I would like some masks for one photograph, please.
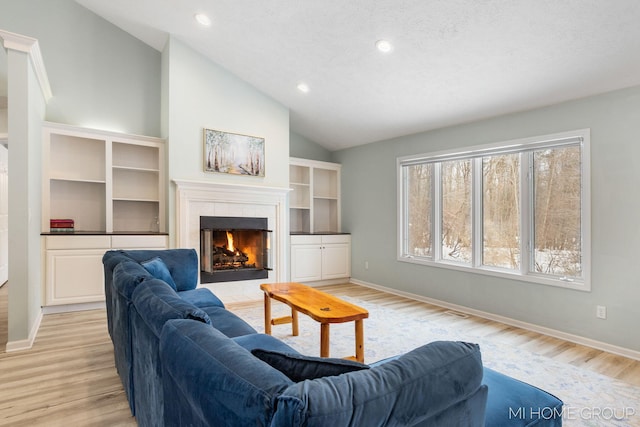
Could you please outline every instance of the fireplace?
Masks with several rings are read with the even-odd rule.
[[[200,223],[200,283],[207,283],[226,282],[268,278],[268,273],[271,269],[270,254],[270,230],[268,230],[268,218],[200,216]]]

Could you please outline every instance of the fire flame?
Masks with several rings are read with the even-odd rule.
[[[233,237],[232,233],[229,231],[226,232],[227,238],[227,249],[232,252],[235,252]]]

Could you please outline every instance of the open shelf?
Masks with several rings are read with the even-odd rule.
[[[73,219],[75,224],[75,230],[80,231],[106,231],[106,208],[105,183],[96,183],[76,181],[56,180],[51,180],[50,185],[50,196],[49,219],[57,218],[60,219]],[[49,231],[48,227],[44,231]]]
[[[159,202],[155,201],[125,200],[113,200],[113,228],[114,232],[159,232]]]
[[[289,197],[290,217],[290,229],[292,233],[341,232],[340,219],[340,177],[341,165],[333,163],[316,161],[304,159],[290,158],[290,186],[292,190]]]
[[[159,201],[159,190],[158,171],[150,171],[146,170],[114,168],[113,173],[113,193],[112,197],[116,199],[150,200]]]
[[[105,140],[88,138],[73,135],[51,134],[50,148],[49,173],[52,178],[92,182],[105,182],[106,178],[105,171]]]

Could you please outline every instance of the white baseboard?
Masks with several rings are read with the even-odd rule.
[[[483,311],[435,299],[382,286],[352,278],[350,282],[356,284],[404,297],[424,302],[463,313],[480,317],[549,336],[577,344],[583,345],[614,354],[640,361],[640,351],[630,349],[572,334],[534,324],[529,323]]]
[[[42,308],[43,314],[53,314],[70,312],[92,310],[105,308],[105,301],[101,302],[96,302],[75,304],[71,304],[50,306],[46,306]]]
[[[340,278],[336,279],[328,279],[316,281],[302,282],[298,282],[308,286],[313,287],[328,285],[334,285],[338,284],[349,283],[351,279],[349,278]]]
[[[35,340],[38,331],[43,317],[43,312],[41,309],[30,331],[28,338],[24,340],[15,341],[11,341],[7,342],[5,350],[7,353],[31,349]]]

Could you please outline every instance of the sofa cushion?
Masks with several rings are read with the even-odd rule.
[[[498,427],[505,426],[514,427],[523,426],[558,427],[562,425],[562,410],[563,402],[551,394],[538,388],[485,367],[482,383],[487,385],[489,389],[485,422],[487,426]]]
[[[479,393],[481,397],[486,394],[486,386],[481,386],[482,374],[482,363],[479,347],[475,344],[459,342],[444,342],[440,341],[427,344],[386,363],[370,369],[295,383],[277,397],[276,411],[272,425],[286,426],[303,425],[308,427],[332,425],[380,425],[382,419],[389,425],[435,425],[427,423],[431,419],[436,419],[455,403],[467,400],[473,402],[473,408],[459,409],[464,413],[474,412],[464,425],[483,425],[485,397],[479,400],[469,399]]]
[[[132,296],[134,291],[140,283],[147,279],[151,279],[152,277],[145,269],[141,267],[139,263],[129,260],[125,260],[120,263],[114,268],[113,275],[113,290],[126,301],[131,301]]]
[[[154,277],[161,280],[165,281],[173,290],[177,291],[177,287],[166,265],[163,260],[159,257],[155,257],[148,260],[139,263]]]
[[[210,319],[212,326],[220,331],[227,336],[231,338],[239,336],[258,333],[257,331],[245,321],[233,313],[224,308],[213,306],[211,307],[203,307],[202,309],[206,312]]]
[[[114,330],[113,332],[113,321],[114,299],[115,298],[113,290],[113,275],[115,267],[120,263],[126,260],[131,260],[121,251],[112,250],[105,252],[102,259],[104,274],[104,283],[105,297],[107,316],[108,330],[113,341]]]
[[[190,319],[197,320],[208,325],[211,324],[210,318],[205,311],[181,299],[173,289],[165,282],[161,280],[153,278],[145,281],[138,286],[134,291],[132,297],[132,302],[136,310],[152,332],[159,338],[163,326],[166,321],[172,319]]]
[[[183,291],[179,291],[178,294],[182,299],[198,307],[218,306],[224,308],[223,302],[207,288],[198,288],[190,290]]]
[[[280,340],[270,335],[260,333],[250,334],[231,338],[242,347],[251,352],[255,349],[259,349],[291,353],[295,354],[297,351]]]
[[[165,425],[228,426],[270,426],[274,410],[275,397],[292,383],[286,376],[253,356],[246,350],[216,329],[198,322],[186,320],[170,320],[164,326],[160,342],[165,408]]]
[[[333,376],[341,374],[370,368],[367,365],[354,361],[343,359],[314,357],[293,353],[286,353],[261,349],[253,349],[252,354],[267,363],[271,366],[283,373],[293,381],[296,382],[329,376]]]
[[[132,295],[136,288],[146,280],[151,280],[152,276],[138,263],[129,259],[120,261],[113,269],[113,277],[111,289],[111,315],[113,332],[112,337],[114,349],[114,359],[117,371],[120,376],[127,397],[129,401],[132,414],[135,414],[132,365],[132,344],[130,320],[130,308]]]

